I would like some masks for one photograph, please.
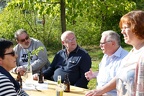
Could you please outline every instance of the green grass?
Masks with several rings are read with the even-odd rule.
[[[100,48],[96,46],[81,46],[86,50],[87,50],[90,56],[91,56],[92,62],[92,69],[93,71],[97,71],[98,70],[98,66],[102,58],[103,54]],[[88,87],[91,91],[91,89],[95,89],[96,85],[96,79],[91,79],[93,80],[90,80],[88,84]],[[56,51],[57,50],[53,51],[48,51],[49,55],[49,56],[48,59],[49,57],[50,63],[52,61],[55,54],[58,50]],[[129,51],[132,47],[130,46],[124,46],[124,50],[125,49]]]

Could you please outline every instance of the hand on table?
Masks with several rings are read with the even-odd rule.
[[[33,80],[38,80],[38,74],[33,74]]]
[[[17,74],[19,72],[22,77],[25,73],[26,71],[26,68],[22,66],[18,66],[20,67],[17,67],[16,72]]]
[[[89,91],[84,95],[87,96],[102,96],[102,94],[100,94],[100,90],[95,90],[97,89]]]

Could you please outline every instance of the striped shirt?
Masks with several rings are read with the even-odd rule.
[[[100,64],[99,65],[99,72],[97,78],[97,88],[100,88],[108,83],[111,79],[115,77],[117,73],[117,70],[119,70],[119,67],[121,64],[122,59],[129,53],[121,47],[119,47],[119,48],[113,55],[109,56],[106,54],[105,53],[102,59]],[[112,96],[117,96],[116,90],[115,89],[108,92],[106,93]]]
[[[16,92],[14,85],[9,79],[8,77],[0,72],[0,96],[28,96],[24,91],[20,89]]]

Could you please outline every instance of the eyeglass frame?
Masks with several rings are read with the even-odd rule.
[[[103,45],[109,42],[113,42],[111,41],[106,41],[104,42],[100,42],[100,45]]]
[[[29,39],[29,36],[26,36],[24,39],[20,40],[17,41],[24,42]]]
[[[65,41],[69,43],[74,42],[72,41],[76,40],[76,37],[75,37],[71,39],[66,39]]]
[[[6,53],[3,55],[8,55],[15,56],[15,51],[11,51],[13,52]]]

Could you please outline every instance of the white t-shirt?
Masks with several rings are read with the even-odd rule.
[[[19,64],[21,66],[29,64],[28,63],[28,53],[29,51],[32,52],[31,49],[32,51],[32,47],[27,48],[29,49],[23,49],[20,51],[20,55]],[[30,59],[31,57],[30,63],[33,63],[38,57],[35,55],[31,55]]]
[[[141,57],[144,51],[144,47],[143,46],[140,50],[136,50],[136,51],[131,50],[127,56],[123,59],[121,68],[118,73],[117,75],[116,86],[117,91],[118,95],[119,96],[134,96],[134,90],[133,92],[135,85],[134,87],[135,72],[136,66],[139,61],[140,57],[140,55]]]

